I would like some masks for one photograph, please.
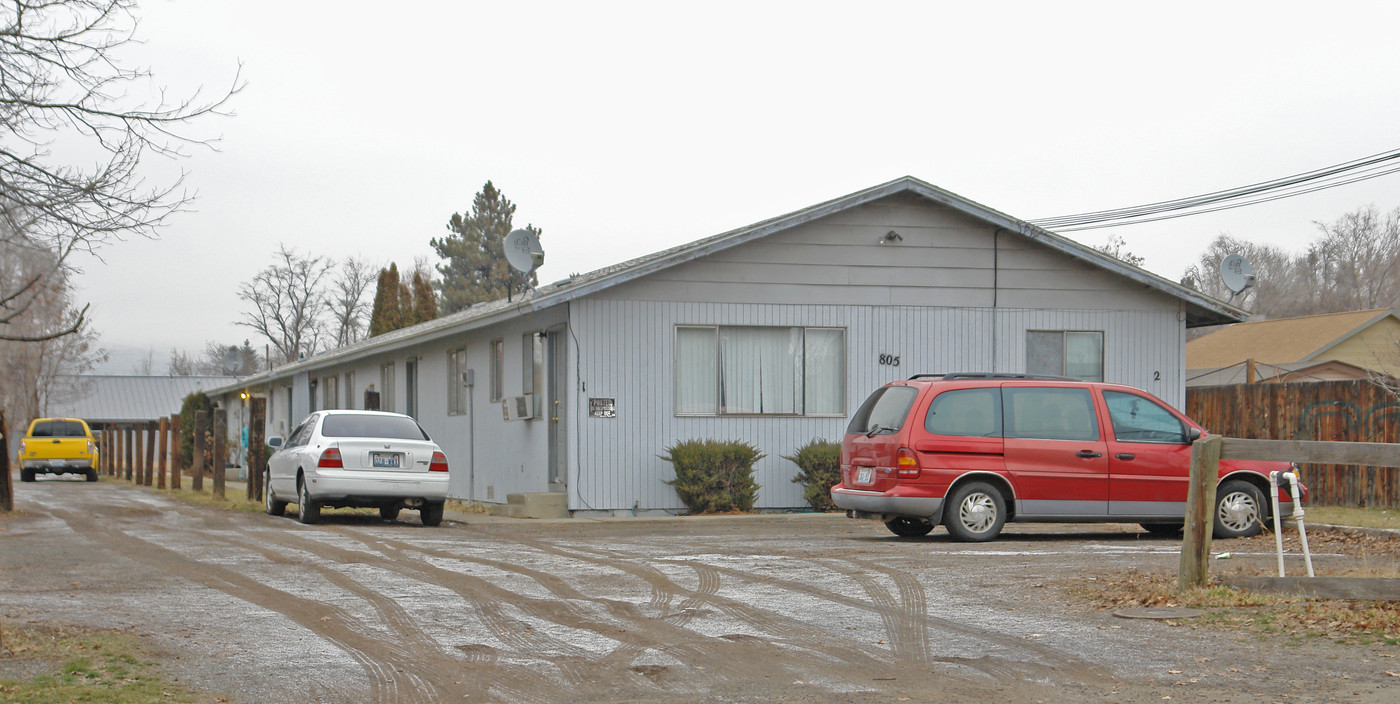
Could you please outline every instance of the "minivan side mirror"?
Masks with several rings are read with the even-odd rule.
[[[273,448],[278,448],[282,446],[284,441],[281,436],[274,435],[268,437],[266,440],[266,446]]]
[[[1193,443],[1204,435],[1200,428],[1190,427],[1188,429],[1187,435],[1189,442]]]

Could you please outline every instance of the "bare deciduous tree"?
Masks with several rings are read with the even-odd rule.
[[[0,339],[0,405],[7,410],[7,420],[16,427],[1,430],[10,431],[36,417],[46,415],[52,405],[66,401],[81,391],[78,375],[89,371],[107,358],[87,320],[82,320],[73,333],[49,339],[36,340],[42,331],[53,329],[58,321],[78,318],[66,270],[54,268],[55,255],[39,249],[15,244],[14,240],[0,240],[0,288],[17,286],[19,282],[34,280],[35,272],[51,272],[31,294],[24,309],[11,317],[7,324],[15,339]]]
[[[140,98],[152,76],[147,69],[122,66],[120,53],[135,40],[135,0],[12,0],[0,7],[0,227],[5,243],[51,253],[48,267],[0,287],[0,340],[35,342],[82,332],[87,307],[21,334],[15,325],[69,268],[68,259],[74,252],[92,252],[131,235],[153,237],[159,225],[190,202],[177,177],[173,183],[153,184],[139,169],[148,155],[181,158],[185,147],[211,142],[184,132],[199,117],[219,113],[242,85],[236,74],[228,91],[207,101],[197,94],[168,103],[162,91],[153,99]],[[68,152],[95,155],[92,166],[75,166],[53,156],[49,146],[61,138]]]
[[[317,350],[325,330],[323,316],[326,310],[326,302],[322,282],[332,264],[323,257],[299,254],[284,244],[279,247],[274,263],[240,286],[239,298],[252,304],[253,308],[238,324],[255,330],[277,349],[281,361],[293,361],[305,355],[309,356]]]
[[[327,299],[335,327],[335,347],[342,347],[360,341],[365,335],[370,306],[366,297],[377,278],[378,268],[361,258],[352,256],[347,258],[334,270]]]

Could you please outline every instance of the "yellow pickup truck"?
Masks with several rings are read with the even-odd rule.
[[[40,418],[32,421],[25,436],[19,443],[18,458],[21,471],[21,482],[32,482],[39,473],[63,474],[68,473],[85,475],[88,482],[98,481],[98,463],[99,457],[96,439],[84,420],[63,418]]]

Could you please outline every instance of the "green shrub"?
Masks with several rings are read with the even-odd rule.
[[[692,514],[743,511],[750,511],[756,499],[758,488],[753,475],[753,465],[765,456],[750,444],[736,441],[687,440],[669,447],[661,458],[673,465],[677,478],[665,482],[674,487],[680,499]]]
[[[798,448],[794,456],[784,456],[799,467],[799,474],[791,480],[804,486],[803,497],[815,511],[828,511],[836,508],[831,499],[830,488],[840,482],[840,465],[841,443],[815,439]]]

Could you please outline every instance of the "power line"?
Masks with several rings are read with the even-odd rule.
[[[1254,184],[1178,199],[1122,208],[1032,220],[1032,224],[1055,231],[1070,232],[1151,222],[1248,206],[1336,187],[1400,172],[1400,149],[1394,149],[1343,163]]]

